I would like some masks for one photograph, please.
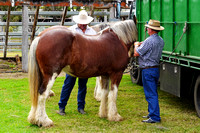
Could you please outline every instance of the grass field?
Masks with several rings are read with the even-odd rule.
[[[59,100],[61,89],[64,79],[64,77],[58,77],[52,89],[55,93],[57,95],[47,100],[46,105],[46,110],[48,115],[54,122],[54,126],[50,128],[41,128],[31,124],[27,121],[27,117],[30,110],[30,98],[28,86],[28,78],[20,79],[0,79],[0,97],[1,101],[0,108],[0,133],[8,132],[13,133],[50,133],[87,132],[101,132],[108,133],[122,132],[126,133],[128,132],[145,133],[158,132],[181,133],[186,132],[191,133],[200,132],[200,120],[197,116],[193,105],[190,101],[183,99],[178,98],[166,93],[159,90],[158,92],[159,94],[160,110],[161,114],[162,122],[157,124],[148,124],[142,123],[142,116],[147,114],[147,103],[144,96],[143,88],[132,83],[129,75],[124,75],[119,88],[117,101],[118,111],[120,115],[124,117],[124,121],[118,122],[111,122],[106,119],[102,119],[98,117],[99,102],[95,101],[93,94],[95,85],[95,78],[90,78],[88,82],[88,90],[86,98],[86,105],[85,110],[87,113],[86,115],[82,115],[77,112],[77,83],[72,93],[70,99],[66,108],[66,116],[61,116],[55,113],[58,108],[57,104]]]

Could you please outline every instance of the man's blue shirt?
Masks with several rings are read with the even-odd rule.
[[[157,34],[154,34],[150,36],[135,50],[139,53],[140,56],[138,58],[139,63],[139,67],[142,68],[153,66],[158,66],[159,64],[160,59],[162,54],[162,50],[164,46],[164,42],[162,38]]]

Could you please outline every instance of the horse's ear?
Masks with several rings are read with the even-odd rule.
[[[135,15],[134,14],[133,19],[134,23],[137,24],[137,19]]]

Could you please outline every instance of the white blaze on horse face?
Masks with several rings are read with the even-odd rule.
[[[68,65],[64,67],[63,70],[64,72],[71,76],[76,77],[76,76],[72,74],[73,72],[73,71],[70,67],[69,65]]]

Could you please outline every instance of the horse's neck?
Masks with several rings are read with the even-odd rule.
[[[126,44],[128,50],[130,50],[130,47],[135,43],[128,43],[130,44]]]
[[[129,43],[131,44],[127,44],[128,53],[129,57],[133,57],[134,53],[134,45],[133,44],[135,43]]]

